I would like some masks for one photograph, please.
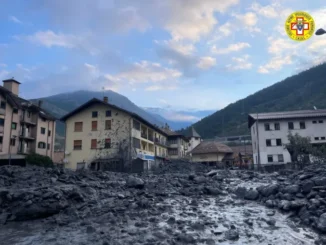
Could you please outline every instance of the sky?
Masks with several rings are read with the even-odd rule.
[[[294,11],[303,10],[312,15],[317,28],[326,28],[326,4],[324,0],[305,1],[283,0],[260,1],[238,0],[84,0],[7,0],[2,0],[0,11],[0,79],[14,78],[21,82],[20,95],[28,99],[41,97],[79,90],[95,90],[110,89],[126,96],[138,106],[182,109],[217,110],[314,65],[322,63],[326,60],[326,36],[314,36],[303,42],[292,41],[285,33],[284,24],[288,15]]]

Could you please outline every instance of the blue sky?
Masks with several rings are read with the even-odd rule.
[[[322,1],[304,1],[284,0],[266,1],[216,0],[118,0],[60,0],[52,1],[34,0],[26,1],[12,0],[2,2],[0,13],[0,79],[14,77],[22,83],[20,95],[27,98],[35,98],[83,89],[92,90],[111,89],[126,96],[139,106],[150,107],[172,107],[178,109],[220,109],[227,105],[298,72],[325,61],[326,53],[326,38],[315,36],[304,42],[296,42],[289,39],[284,32],[284,22],[292,11],[305,10],[315,18],[316,28],[326,27],[326,3]]]

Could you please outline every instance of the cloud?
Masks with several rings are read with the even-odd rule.
[[[152,91],[167,90],[176,90],[178,87],[174,85],[166,85],[168,86],[160,85],[153,85],[151,86],[150,86],[146,88],[145,87],[145,91]]]
[[[7,67],[7,65],[3,63],[0,63],[0,67]]]
[[[198,63],[197,62],[197,67],[199,67],[201,69],[208,69],[216,65],[216,59],[212,57],[206,56],[208,57],[201,57]]]
[[[281,69],[284,65],[288,65],[293,63],[292,56],[290,55],[286,55],[288,56],[276,56],[271,59],[268,63],[264,65],[259,67],[258,71],[259,73],[263,73],[265,74],[270,73],[271,69],[273,71],[277,71]]]
[[[188,55],[192,55],[196,49],[194,45],[191,43],[186,43],[186,44],[181,41],[175,40],[176,39],[173,39],[169,40],[165,40],[160,42],[160,41],[155,40],[155,43],[161,45],[163,45],[176,52],[186,56]]]
[[[267,18],[278,18],[279,16],[279,9],[281,6],[280,4],[275,2],[269,5],[267,5],[263,6],[256,2],[255,2],[251,5],[250,9],[257,13],[258,14]]]
[[[180,71],[173,69],[163,67],[158,63],[154,63],[146,61],[142,61],[134,63],[124,71],[114,75],[111,75],[110,79],[117,82],[125,81],[129,83],[129,84],[155,82],[153,83],[169,80],[174,81],[183,75]]]
[[[200,120],[201,118],[192,115],[184,114],[186,113],[182,113],[175,111],[168,111],[162,116],[165,118],[169,120],[177,121],[182,122],[196,122]]]
[[[9,16],[9,20],[15,23],[19,24],[23,24],[24,23],[17,18],[18,17],[13,16]]]
[[[226,67],[227,69],[231,71],[240,70],[245,70],[250,69],[252,68],[252,64],[253,63],[249,62],[249,55],[244,55],[240,57],[233,57],[232,60],[235,63],[231,64],[228,64]]]
[[[258,18],[256,14],[252,12],[248,12],[244,14],[233,14],[233,15],[239,22],[236,24],[242,26],[247,30],[250,32],[258,32],[262,31],[256,26],[258,21]]]
[[[249,43],[239,42],[241,43],[230,44],[227,48],[221,49],[217,49],[215,45],[211,48],[211,52],[217,54],[226,54],[232,52],[234,52],[242,50],[242,49],[251,47]]]

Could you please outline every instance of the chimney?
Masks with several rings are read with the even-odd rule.
[[[41,109],[43,102],[42,100],[38,100],[38,107],[40,107]]]
[[[14,78],[10,78],[12,79],[3,80],[3,87],[5,88],[14,94],[18,96],[19,92],[19,88],[20,82],[16,81]]]
[[[104,95],[103,100],[105,103],[108,103],[108,98],[109,97],[105,96]]]

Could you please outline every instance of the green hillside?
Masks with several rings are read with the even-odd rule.
[[[229,136],[249,133],[247,126],[247,113],[283,111],[290,110],[313,109],[313,105],[320,109],[326,109],[326,62],[324,64],[317,66],[286,79],[245,98],[229,105],[223,109],[201,120],[193,125],[200,135],[204,138],[212,138],[216,136]],[[180,132],[185,132],[189,130],[188,128]]]

